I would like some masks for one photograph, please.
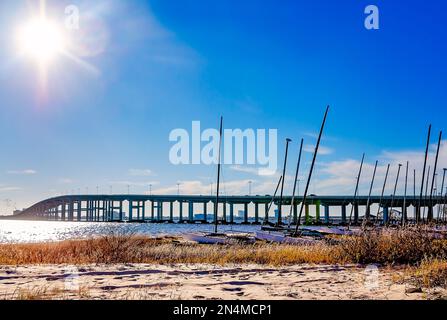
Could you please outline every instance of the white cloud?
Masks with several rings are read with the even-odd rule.
[[[110,181],[109,185],[126,185],[140,187],[146,187],[150,185],[157,185],[160,183],[157,181],[150,181],[142,182],[128,181],[124,180],[122,181]]]
[[[68,178],[61,178],[57,181],[61,184],[72,184],[74,181],[72,179]]]
[[[231,170],[238,172],[250,174],[258,176],[263,176],[272,178],[279,172],[276,170],[271,170],[267,168],[257,168],[250,166],[245,166],[235,165],[230,167]]]
[[[153,174],[153,172],[149,169],[129,169],[129,175],[132,176],[152,176]]]
[[[7,171],[7,174],[20,175],[32,175],[37,174],[37,171],[32,169],[26,169],[24,170],[13,170]]]
[[[334,151],[333,149],[321,145],[319,146],[318,155],[329,155],[333,153]],[[304,151],[313,154],[315,150],[315,146],[313,145],[304,145],[303,148]]]
[[[262,195],[269,194],[273,194],[277,184],[277,180],[270,179],[267,181],[261,181],[245,179],[243,180],[235,180],[222,182],[220,186],[220,195],[224,196],[227,195],[248,195],[249,191],[249,182],[252,181],[252,195],[257,194]],[[188,181],[179,181],[180,185],[180,194],[187,195],[210,195],[212,190],[212,194],[215,195],[216,191],[216,183],[214,182],[211,188],[211,183],[204,183],[203,181],[195,180],[190,180]],[[155,194],[177,194],[177,184],[172,186],[157,189],[152,192]]]
[[[19,191],[23,189],[19,187],[15,187],[3,186],[5,187],[0,187],[0,192],[4,192]]]
[[[397,194],[403,194],[406,168],[406,162],[409,161],[409,170],[408,177],[407,194],[413,195],[413,170],[416,169],[416,194],[420,193],[424,155],[424,151],[405,150],[403,151],[384,151],[376,157],[367,155],[363,168],[360,181],[360,193],[366,195],[368,193],[374,169],[375,159],[379,161],[375,178],[373,192],[375,194],[380,194],[382,189],[386,173],[387,165],[390,164],[390,169],[385,190],[385,195],[390,195],[393,191],[398,169],[398,164],[402,164],[397,189]],[[312,183],[315,189],[318,194],[353,194],[355,189],[356,179],[360,165],[360,161],[353,159],[346,159],[341,161],[323,162],[318,165],[316,174],[316,178]],[[447,167],[447,141],[441,144],[437,168],[437,179],[435,185],[439,189],[441,184],[443,172],[443,168]],[[435,159],[436,145],[431,145],[429,155],[427,162],[427,170],[430,165],[429,188],[431,187],[434,164]],[[444,189],[447,185],[447,178],[444,187]]]
[[[259,169],[254,167],[244,166],[236,165],[234,165],[229,168],[232,170],[238,172],[246,173],[256,175],[258,175],[259,171]]]

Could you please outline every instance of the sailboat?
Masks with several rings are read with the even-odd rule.
[[[264,228],[256,232],[256,239],[272,242],[296,244],[312,244],[316,242],[316,237],[320,237],[323,235],[317,230],[313,230],[306,227],[300,227],[300,221],[303,209],[305,205],[307,197],[307,194],[311,178],[322,135],[329,109],[329,105],[326,110],[319,134],[310,170],[304,194],[296,227],[295,229],[288,227],[283,227],[279,226],[276,228]],[[333,230],[324,230],[327,232],[331,232]],[[298,162],[297,171],[299,167],[299,163]],[[300,237],[296,237],[299,233]],[[301,155],[300,153],[299,162]]]
[[[236,243],[236,242],[249,240],[249,234],[234,232],[218,233],[218,214],[219,198],[220,184],[221,162],[222,133],[223,131],[223,116],[220,120],[219,141],[218,161],[217,176],[217,183],[216,198],[214,208],[214,232],[194,232],[184,233],[183,236],[184,239],[202,244],[225,244]]]

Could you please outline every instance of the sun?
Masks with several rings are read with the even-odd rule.
[[[17,38],[20,52],[25,55],[35,60],[41,64],[47,64],[59,54],[64,52],[66,44],[63,34],[58,26],[54,23],[42,17],[38,18],[32,19],[19,28]]]

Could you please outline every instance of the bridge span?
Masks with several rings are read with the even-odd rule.
[[[15,215],[13,219],[63,221],[111,222],[196,223],[207,223],[214,218],[213,213],[215,202],[215,196],[182,195],[66,195],[43,200]],[[410,196],[386,196],[382,198],[378,196],[372,196],[369,201],[367,196],[358,196],[355,200],[352,196],[321,196],[311,195],[306,201],[302,218],[304,223],[317,223],[330,224],[335,222],[344,224],[351,220],[352,224],[359,224],[364,217],[375,220],[378,212],[380,221],[385,222],[396,219],[395,214],[408,221],[421,221],[439,218],[445,219],[445,196],[435,196],[430,200],[424,197],[421,202],[418,197]],[[296,196],[292,205],[292,196],[283,196],[282,210],[278,210],[280,204],[279,198],[275,199],[269,211],[269,205],[273,197],[268,195],[262,196],[220,196],[218,214],[220,223],[232,224],[236,223],[251,224],[278,222],[278,211],[281,216],[280,220],[288,216],[292,207],[291,223],[297,223],[299,206],[303,200],[301,196]],[[336,218],[332,212],[339,211]],[[235,212],[236,207],[244,209]]]

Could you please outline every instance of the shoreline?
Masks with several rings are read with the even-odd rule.
[[[59,265],[0,266],[0,299],[40,300],[51,299],[64,299],[139,300],[182,299],[191,300],[214,299],[237,300],[272,300],[276,299],[335,300],[377,299],[394,300],[409,299],[413,300],[447,298],[447,290],[430,291],[413,289],[408,284],[396,282],[396,277],[403,275],[404,271],[401,267],[371,269],[356,265],[322,265],[306,264],[291,266],[275,267],[252,264],[242,265],[237,264],[224,266],[209,264],[113,264],[109,265],[87,265],[81,266]]]
[[[402,230],[382,230],[378,232],[366,232],[353,236],[339,236],[315,244],[303,245],[271,244],[259,241],[253,244],[211,245],[196,244],[173,237],[157,239],[137,235],[115,234],[82,240],[68,240],[60,242],[21,244],[0,244],[0,299],[17,299],[21,300],[40,299],[109,299],[113,300],[134,299],[225,299],[229,300],[244,299],[262,300],[277,299],[330,299],[334,300],[375,299],[447,299],[447,240],[433,238],[425,229],[406,229]]]

